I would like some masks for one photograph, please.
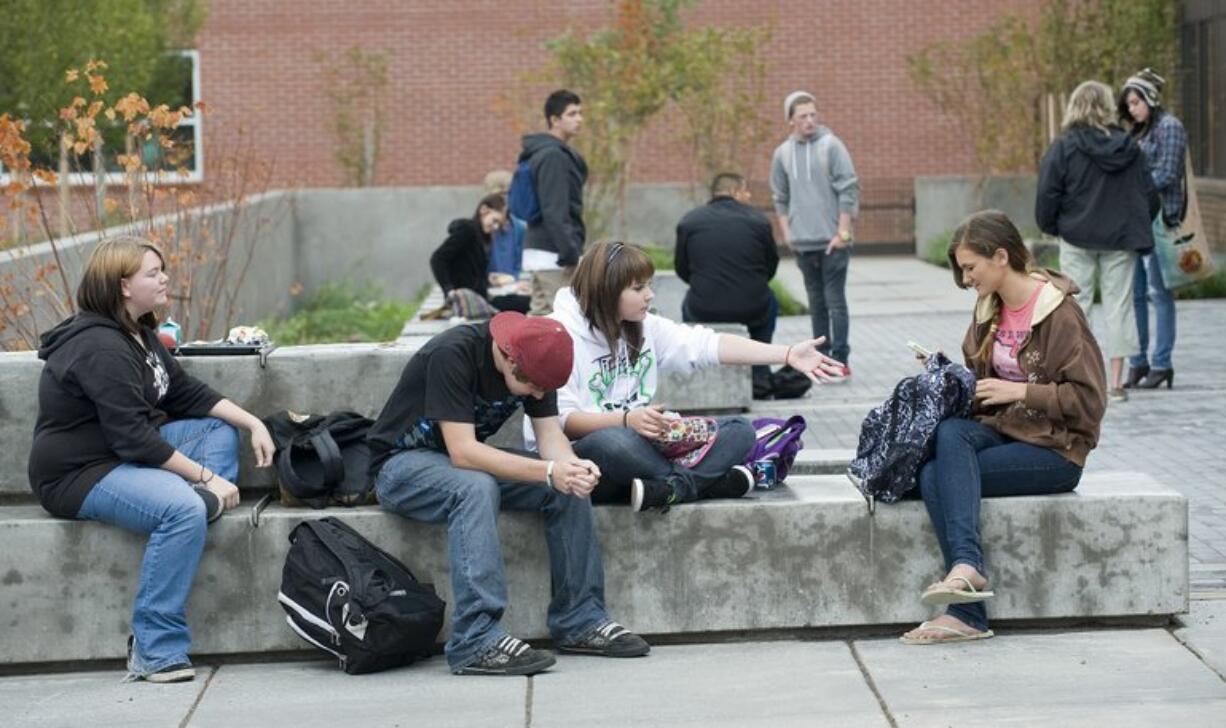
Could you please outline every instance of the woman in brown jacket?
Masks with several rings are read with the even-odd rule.
[[[970,216],[956,231],[948,254],[956,285],[975,288],[980,297],[962,347],[966,362],[978,379],[971,419],[947,419],[937,428],[934,457],[919,470],[920,489],[945,559],[947,575],[924,591],[921,600],[928,605],[949,605],[945,613],[903,635],[906,644],[929,644],[990,638],[984,601],[991,597],[978,530],[980,498],[1070,492],[1078,484],[1087,454],[1095,447],[1106,402],[1102,354],[1073,295],[1079,290],[1072,281],[1055,272],[1036,269],[1016,227],[1001,211],[983,211]]]

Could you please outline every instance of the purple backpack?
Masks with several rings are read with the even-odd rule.
[[[787,419],[769,418],[760,418],[753,420],[756,437],[754,446],[746,457],[744,464],[751,467],[756,460],[775,460],[776,479],[781,482],[785,479],[798,453],[804,447],[801,437],[807,426],[803,416],[795,415]]]

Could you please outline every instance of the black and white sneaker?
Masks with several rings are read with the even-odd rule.
[[[457,674],[466,675],[532,675],[547,669],[556,663],[556,658],[550,653],[532,648],[526,643],[509,635],[505,635],[479,655],[476,661],[460,670]]]
[[[753,490],[755,480],[751,471],[743,465],[736,465],[722,476],[711,483],[705,491],[704,495],[708,498],[742,498]]]
[[[195,677],[195,671],[192,665],[186,662],[172,664],[152,673],[141,675],[133,670],[134,636],[129,635],[127,645],[127,665],[129,673],[127,680],[142,680],[152,683],[166,684],[192,681]]]
[[[202,499],[206,509],[206,515],[207,523],[212,523],[219,519],[224,512],[224,505],[218,496],[206,488],[198,485],[193,487],[198,496]]]
[[[611,621],[596,628],[574,643],[558,645],[559,652],[618,658],[643,656],[649,654],[650,646],[643,638],[631,632],[619,623]]]
[[[665,481],[649,479],[636,478],[631,481],[631,506],[633,511],[640,512],[649,509],[659,509],[663,512],[667,512],[669,508],[680,500],[673,486]]]

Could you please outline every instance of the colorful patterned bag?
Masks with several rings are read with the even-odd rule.
[[[653,442],[656,447],[667,459],[683,467],[690,468],[700,462],[710,449],[716,438],[718,430],[718,423],[714,418],[704,417],[677,417],[669,418],[668,428],[660,440]]]

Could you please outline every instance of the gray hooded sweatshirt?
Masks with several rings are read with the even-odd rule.
[[[810,140],[799,140],[792,134],[775,150],[772,161],[770,178],[776,213],[787,216],[794,250],[802,251],[823,250],[838,230],[838,218],[842,211],[857,217],[859,206],[860,186],[851,158],[844,144],[827,127],[819,126],[815,135]]]

